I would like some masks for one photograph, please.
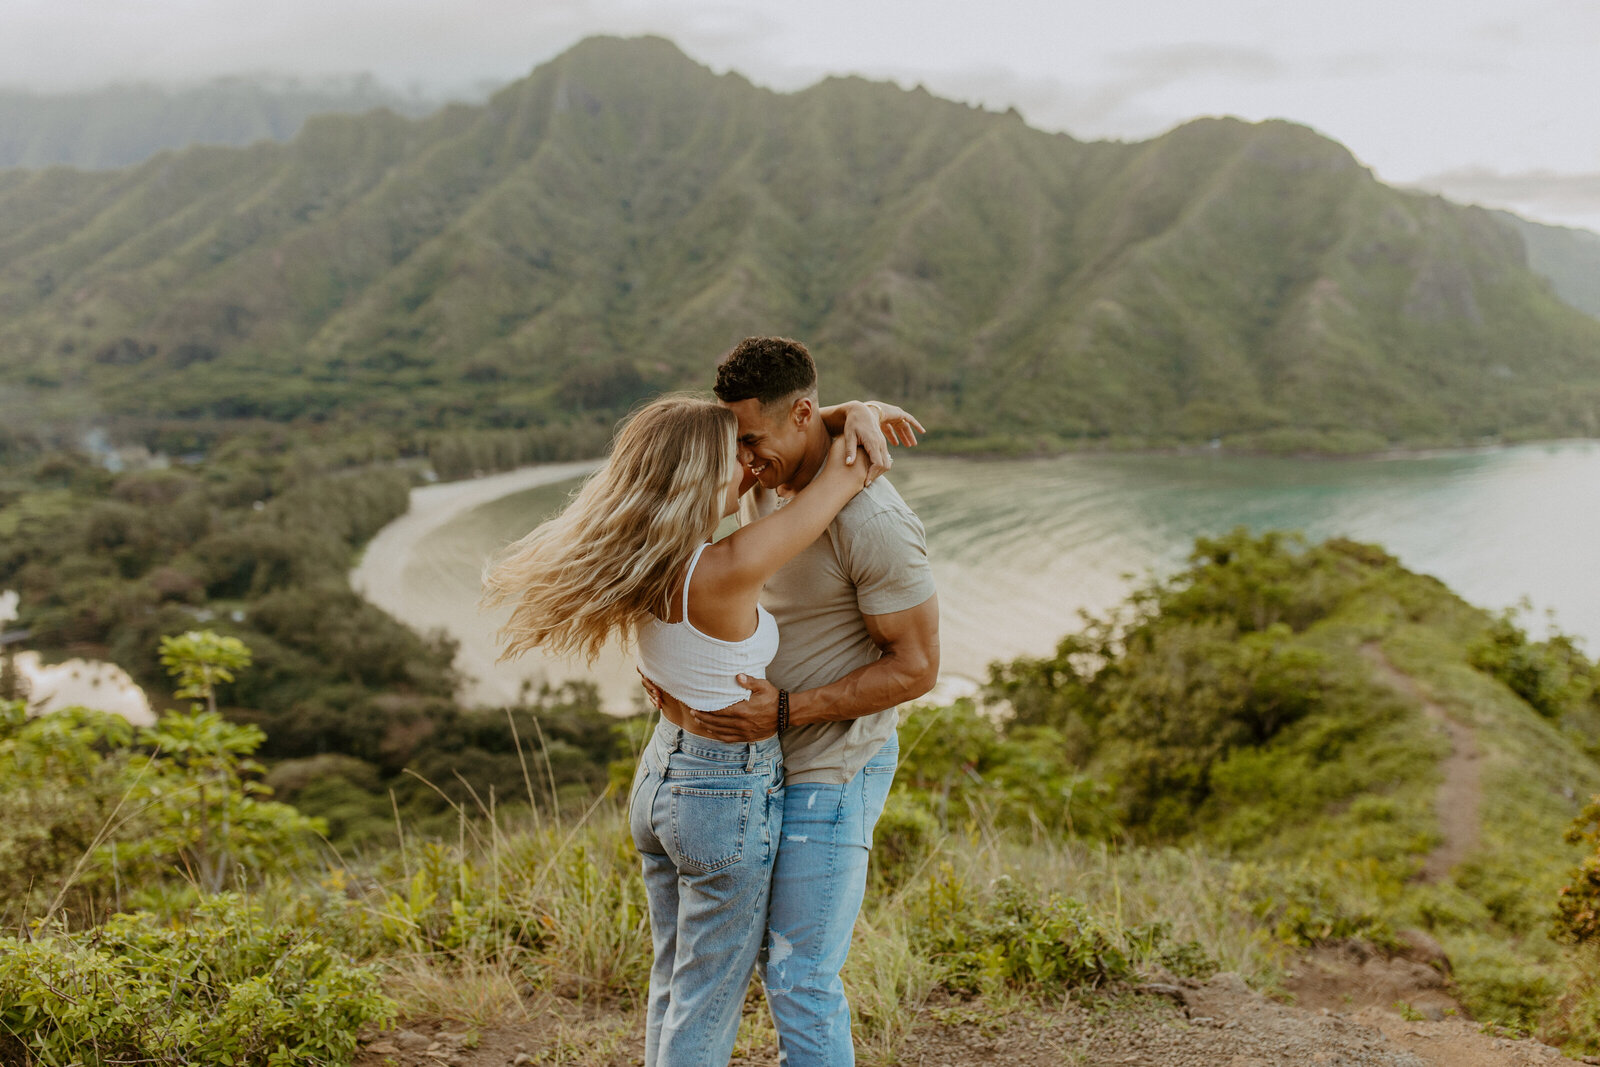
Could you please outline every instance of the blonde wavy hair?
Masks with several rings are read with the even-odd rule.
[[[484,573],[484,607],[512,603],[511,617],[497,635],[504,646],[501,661],[537,647],[562,655],[581,653],[591,664],[612,632],[619,630],[625,645],[650,613],[668,616],[694,550],[712,537],[721,520],[725,489],[735,470],[736,417],[729,410],[699,395],[681,394],[659,398],[635,413],[619,431],[605,465],[589,478],[564,510],[510,546]]]

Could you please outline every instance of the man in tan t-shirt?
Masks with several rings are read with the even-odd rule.
[[[938,606],[921,523],[886,479],[878,477],[843,509],[825,533],[768,581],[761,599],[779,623],[780,647],[763,680],[740,677],[751,698],[718,713],[695,712],[696,731],[724,741],[750,741],[780,733],[786,768],[783,831],[774,869],[764,981],[786,1067],[838,1067],[854,1063],[849,1008],[839,976],[864,894],[873,829],[885,805],[897,759],[897,705],[925,694],[936,681],[939,663]],[[819,414],[814,363],[803,344],[780,338],[748,338],[721,360],[715,393],[738,416],[740,458],[756,482],[741,504],[741,522],[778,508],[812,479],[827,457],[831,437]]]

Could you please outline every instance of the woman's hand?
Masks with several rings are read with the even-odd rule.
[[[908,446],[916,446],[915,431],[926,432],[916,419],[899,407],[875,401],[869,402],[852,401],[838,406],[844,415],[843,428],[838,436],[847,442],[847,451],[843,461],[847,465],[854,465],[857,444],[867,453],[869,464],[866,479],[868,484],[879,475],[888,471],[893,462],[888,447],[889,441]]]
[[[907,411],[893,404],[880,401],[865,401],[864,406],[878,409],[879,424],[888,439],[896,444],[908,447],[914,447],[918,444],[916,433],[927,433],[919,421]]]

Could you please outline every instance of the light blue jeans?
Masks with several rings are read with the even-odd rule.
[[[846,785],[797,783],[787,786],[781,827],[782,836],[773,873],[764,977],[767,998],[779,1035],[779,1063],[785,1067],[848,1067],[855,1063],[849,1006],[839,974],[850,949],[853,927],[864,897],[873,830],[884,809],[898,760],[898,740],[892,736],[861,771]]]
[[[725,743],[699,737],[661,720],[635,774],[629,808],[630,830],[642,857],[654,949],[648,996],[645,1067],[724,1067],[731,1057],[743,1004],[765,932],[773,862],[784,813],[782,750],[776,737],[754,743]]]

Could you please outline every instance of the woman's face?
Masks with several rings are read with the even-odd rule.
[[[737,446],[731,451],[732,459],[732,474],[724,489],[722,516],[726,517],[735,514],[738,510],[740,498],[745,490],[755,483],[755,478],[738,458]]]

